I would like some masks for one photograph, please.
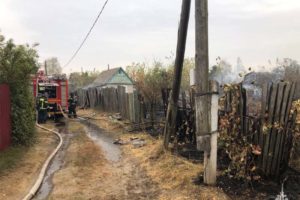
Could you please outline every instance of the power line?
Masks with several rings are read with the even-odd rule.
[[[91,33],[96,24],[105,8],[107,3],[108,3],[109,0],[106,0],[106,1],[103,6],[99,13],[98,14],[94,22],[88,32],[84,39],[78,48],[73,55],[69,60],[64,66],[63,68],[67,67],[73,60],[76,56],[84,44]]]

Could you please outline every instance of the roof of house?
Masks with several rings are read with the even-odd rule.
[[[119,68],[115,68],[111,69],[101,72],[99,76],[97,77],[93,83],[83,88],[85,89],[93,87],[100,87],[109,84],[129,85],[133,85],[134,83],[130,77],[127,74],[120,66]]]
[[[93,83],[94,85],[99,86],[103,85],[108,83],[109,81],[121,68],[115,68],[101,72],[99,76],[97,77]]]

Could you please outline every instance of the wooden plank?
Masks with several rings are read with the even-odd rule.
[[[267,115],[269,107],[271,96],[271,94],[273,87],[271,83],[270,83],[263,85],[262,107],[261,120],[260,139],[260,146],[262,150],[262,153],[260,157],[259,158],[259,164],[261,169],[263,170],[263,166],[264,150],[264,145],[267,139],[267,134],[264,129],[264,125],[266,124],[268,120]]]
[[[135,121],[133,122],[138,123],[140,123],[141,122],[140,117],[140,104],[138,98],[138,92],[136,91],[134,91],[134,100],[135,116]]]
[[[264,140],[263,126],[265,122],[265,116],[267,108],[268,96],[268,84],[264,84],[262,88],[262,92],[261,107],[261,115],[260,113],[261,121],[261,127],[259,137],[259,145],[262,149],[263,148]],[[261,157],[260,155],[259,160],[260,165],[262,165],[262,155]]]
[[[134,114],[133,99],[133,94],[132,93],[128,94],[129,103],[128,101],[129,105],[129,119],[132,123],[134,121],[133,112]]]
[[[283,164],[284,169],[286,169],[288,165],[290,157],[291,150],[293,145],[293,134],[295,129],[297,118],[297,112],[296,112],[292,114],[291,119],[291,124],[288,130],[287,139],[286,151],[284,153],[285,156],[281,159],[283,159],[283,162],[284,166]],[[294,94],[292,97],[293,98]]]
[[[128,117],[127,114],[126,110],[127,106],[127,102],[126,98],[127,98],[125,91],[125,88],[122,88],[122,92],[123,100],[122,98],[123,110],[124,118],[127,118]]]
[[[107,103],[108,110],[111,114],[112,110],[112,106],[111,101],[112,103],[111,98],[111,88],[107,88],[106,91],[107,89],[107,97],[106,95]]]
[[[246,120],[248,119],[246,119],[247,113],[247,108],[246,93],[242,86],[242,85],[241,83],[239,87],[240,97],[240,106],[239,111],[240,109],[241,131],[242,135],[246,135],[247,134],[246,130],[247,126]]]
[[[123,113],[124,118],[127,118],[126,111],[126,96],[125,89],[123,86],[121,92],[122,90],[122,99]]]
[[[113,88],[109,88],[108,92],[109,90],[108,100],[110,101],[108,101],[110,109],[110,112],[113,113],[114,111],[113,98],[112,100],[113,96]]]
[[[276,99],[278,90],[278,86],[277,84],[273,84],[271,88],[270,95],[270,100],[268,112],[268,119],[267,121],[268,125],[272,125],[274,121],[275,107],[276,103]],[[271,127],[271,130],[267,132],[266,139],[264,144],[263,153],[263,159],[262,168],[264,172],[268,175],[267,172],[267,166],[269,154],[270,138],[272,137],[270,137],[272,129]]]
[[[105,99],[104,104],[105,102],[104,106],[104,110],[107,112],[109,112],[108,99],[108,90],[106,87],[104,90],[104,95]]]
[[[117,99],[116,102],[117,102],[116,109],[117,111],[115,112],[119,113],[120,113],[119,103],[120,105],[119,95],[118,86],[115,91],[116,99]]]
[[[121,103],[121,99],[120,86],[117,87],[117,91],[118,105],[118,112],[121,113],[122,116],[121,106],[122,107]]]
[[[107,111],[106,108],[106,94],[107,96],[106,91],[104,87],[102,91],[103,93],[103,111]]]
[[[118,101],[116,89],[115,87],[113,90],[113,97],[114,111],[116,114],[118,111],[118,107],[117,109],[118,105]]]
[[[280,129],[278,132],[278,136],[276,143],[276,147],[274,155],[274,157],[272,165],[272,171],[278,176],[279,171],[278,169],[280,166],[280,160],[281,162],[280,153],[281,149],[282,151],[282,146],[284,141],[283,138],[284,134],[284,130]],[[285,126],[285,116],[287,111],[287,107],[291,89],[292,84],[286,83],[285,91],[284,92],[283,97],[283,101],[280,116],[280,126],[284,128]]]
[[[295,83],[291,83],[290,89],[289,93],[286,107],[286,111],[284,114],[284,120],[283,118],[284,125],[284,129],[281,140],[279,152],[279,157],[276,170],[276,174],[279,174],[280,172],[280,166],[283,160],[285,148],[287,146],[285,145],[288,131],[289,125],[288,120],[289,122],[289,115],[291,110],[293,99],[293,98],[295,91]]]
[[[278,133],[278,129],[277,127],[273,127],[278,123],[280,123],[281,110],[282,108],[284,94],[285,86],[286,86],[285,83],[279,83],[278,85],[278,89],[276,99],[275,111],[274,122],[272,123],[272,127],[270,135],[270,141],[269,150],[268,154],[269,154],[267,162],[267,174],[274,175],[275,175],[274,171],[275,165],[273,167],[272,165],[274,157],[276,146]],[[277,162],[274,159],[275,163]]]

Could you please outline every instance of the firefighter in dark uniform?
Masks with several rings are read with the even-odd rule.
[[[38,99],[37,97],[37,102],[38,118],[38,123],[46,123],[47,119],[47,115],[48,103],[47,99],[45,95],[39,95]]]
[[[69,107],[68,108],[69,111],[68,116],[70,118],[73,116],[75,119],[77,116],[76,112],[77,98],[73,95],[75,94],[71,94],[69,99],[68,100]]]

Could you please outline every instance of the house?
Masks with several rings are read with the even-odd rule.
[[[77,92],[79,103],[81,107],[95,107],[99,101],[99,97],[100,91],[106,88],[117,88],[120,86],[126,87],[125,88],[126,93],[133,93],[135,89],[133,80],[129,77],[127,73],[120,67],[119,68],[115,68],[106,70],[100,73],[100,74],[94,81],[94,82],[88,85],[77,91]]]
[[[119,68],[115,68],[104,71],[99,75],[91,85],[94,87],[101,88],[113,87],[116,88],[119,86],[124,86],[128,92],[133,91],[134,87],[134,83],[132,80],[124,70],[120,67]]]

